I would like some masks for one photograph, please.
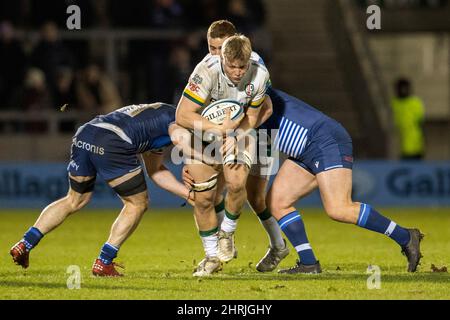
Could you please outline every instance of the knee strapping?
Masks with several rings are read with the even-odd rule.
[[[241,164],[245,164],[249,169],[252,167],[252,163],[253,161],[250,152],[246,151],[245,151],[237,155],[231,153],[231,154],[226,155],[223,160],[223,165],[236,164],[234,163]]]
[[[199,183],[194,183],[192,189],[193,191],[198,192],[203,192],[211,190],[215,188],[217,184],[217,178],[218,174],[214,174],[214,175],[210,177],[207,181]]]

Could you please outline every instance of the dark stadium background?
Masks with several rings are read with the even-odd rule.
[[[78,0],[0,0],[0,208],[39,208],[66,193],[65,166],[69,155],[71,138],[78,125],[94,116],[128,104],[162,101],[176,104],[188,77],[194,66],[207,52],[205,37],[207,27],[214,20],[225,18],[233,22],[241,32],[251,37],[254,49],[263,57],[271,73],[273,85],[311,104],[341,122],[352,135],[356,159],[354,175],[355,183],[354,195],[359,199],[384,206],[450,206],[450,6],[447,0],[399,0],[369,1],[285,0],[273,1],[253,0],[203,1],[183,0]],[[399,142],[394,128],[390,103],[393,93],[393,82],[400,76],[407,77],[412,81],[415,93],[424,101],[426,112],[424,127],[426,150],[424,161],[399,162]],[[113,194],[100,183],[93,206],[116,207],[119,203]],[[371,3],[381,6],[381,30],[368,30],[366,9]],[[183,202],[151,187],[153,206],[175,207]],[[67,10],[71,4],[81,8],[81,30],[67,30]],[[315,193],[302,204],[317,207],[320,198]],[[66,103],[65,112],[59,111]]]

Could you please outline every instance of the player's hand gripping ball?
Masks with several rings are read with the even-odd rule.
[[[222,99],[212,103],[206,107],[204,109],[201,113],[202,116],[208,120],[216,124],[221,125],[223,124],[226,118],[226,114],[229,109],[230,112],[230,119],[233,121],[239,121],[245,116],[244,111],[244,107],[242,107],[240,103],[234,100],[226,99]],[[207,142],[211,142],[216,141],[218,137],[213,133],[204,133],[203,136],[203,141]]]

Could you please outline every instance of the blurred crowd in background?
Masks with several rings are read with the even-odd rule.
[[[79,110],[89,115],[108,112],[120,106],[130,103],[142,103],[160,101],[176,103],[190,73],[207,52],[206,32],[210,22],[226,17],[234,23],[240,32],[250,36],[259,32],[265,22],[265,12],[262,0],[151,0],[147,1],[137,0],[118,1],[110,0],[80,0],[76,1],[50,0],[0,0],[0,111],[28,111],[59,110],[66,103],[71,110]],[[80,5],[82,30],[103,30],[107,32],[118,30],[181,30],[181,37],[167,39],[163,37],[150,40],[130,39],[122,43],[117,58],[118,76],[115,80],[106,72],[104,44],[101,39],[61,39],[60,31],[66,31],[67,7],[72,4]],[[268,61],[270,52],[263,52]],[[28,35],[37,32],[37,38]]]

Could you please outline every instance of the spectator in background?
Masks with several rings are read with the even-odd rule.
[[[97,64],[91,62],[81,73],[80,80],[77,84],[77,98],[79,109],[87,112],[86,115],[90,117],[96,114],[106,114],[114,110],[119,106],[121,106],[122,102],[117,88],[110,78],[103,72]]]
[[[37,114],[41,115],[50,110],[52,103],[50,91],[46,82],[45,75],[42,71],[36,68],[30,68],[26,73],[23,85],[15,90],[15,92],[11,101],[11,105],[17,110],[22,110],[30,114]],[[46,122],[41,119],[35,119],[32,117],[21,123],[15,128],[20,131],[33,134],[46,132],[48,129]]]
[[[392,105],[395,124],[400,135],[401,151],[401,159],[422,159],[424,156],[424,136],[423,131],[424,109],[422,101],[416,96],[412,95],[411,83],[408,79],[402,78],[396,81],[395,87],[396,95],[392,100]]]
[[[10,105],[12,97],[12,94],[16,88],[21,86],[25,72],[26,58],[20,42],[15,38],[13,25],[9,22],[5,21],[0,23],[0,109],[13,108],[15,105]]]
[[[41,29],[41,39],[39,43],[33,51],[31,59],[32,65],[42,70],[46,76],[47,82],[52,90],[54,90],[56,86],[56,74],[58,69],[63,66],[73,67],[74,63],[73,58],[69,51],[59,39],[58,28],[54,22],[46,22]]]
[[[76,85],[74,79],[73,71],[69,68],[65,67],[61,67],[57,72],[56,77],[56,87],[53,95],[54,97],[54,104],[55,108],[59,109],[61,107],[66,104],[71,108],[77,108],[78,102],[77,104]]]

